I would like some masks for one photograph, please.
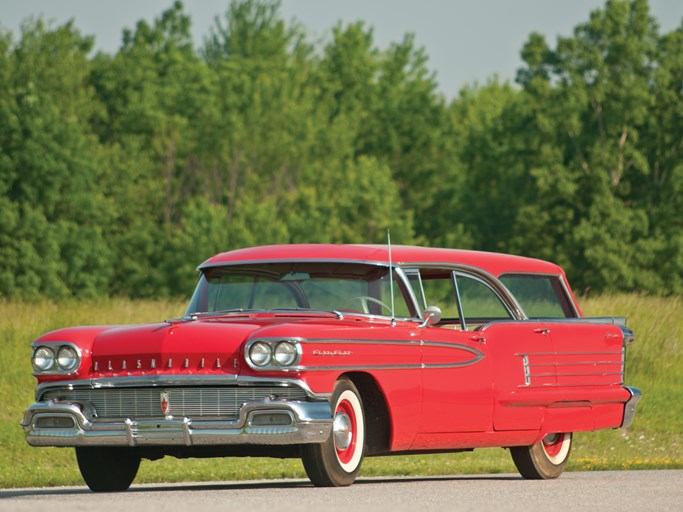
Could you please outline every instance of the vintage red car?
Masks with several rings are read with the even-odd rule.
[[[66,328],[43,335],[33,343],[33,364],[38,382],[35,403],[29,406],[22,423],[29,445],[74,447],[84,481],[94,491],[125,491],[133,481],[142,458],[252,456],[301,457],[308,476],[316,486],[345,486],[355,481],[364,456],[465,451],[481,447],[506,447],[523,478],[540,479],[559,477],[569,457],[573,432],[625,427],[631,423],[642,392],[624,384],[625,350],[635,337],[622,318],[583,318],[561,267],[548,262],[516,256],[459,250],[361,245],[290,245],[249,248],[218,254],[201,265],[198,285],[184,317],[147,325]]]

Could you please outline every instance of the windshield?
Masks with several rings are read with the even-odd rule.
[[[187,315],[202,313],[249,310],[269,311],[278,310],[305,310],[349,312],[391,317],[391,297],[388,268],[374,265],[351,263],[293,263],[289,262],[230,266],[210,268],[203,272],[187,311]],[[417,316],[403,288],[394,274],[394,290],[395,316],[405,318]]]

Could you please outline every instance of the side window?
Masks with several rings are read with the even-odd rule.
[[[420,307],[424,309],[429,306],[438,306],[442,312],[442,322],[446,323],[450,321],[458,323],[459,317],[459,311],[457,305],[457,298],[452,271],[441,269],[405,269],[404,271],[416,297]]]
[[[498,296],[488,285],[474,278],[458,274],[457,279],[458,287],[464,316],[468,324],[473,323],[481,323],[496,319],[510,319],[511,315]]]
[[[451,273],[443,275],[423,276],[422,281],[426,303],[427,306],[438,306],[442,312],[442,318],[445,320],[459,320],[459,313],[454,282]]]
[[[409,269],[405,272],[421,307],[432,306],[438,306],[442,311],[442,320],[438,325],[471,329],[489,321],[499,319],[508,319],[512,316],[495,291],[482,281],[475,277],[445,269]]]
[[[558,276],[547,276],[527,274],[504,275],[500,279],[516,298],[529,318],[553,318],[576,317],[576,314],[566,294]]]

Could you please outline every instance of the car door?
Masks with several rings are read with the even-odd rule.
[[[407,273],[417,297],[422,303],[422,307],[439,306],[442,311],[442,319],[439,323],[425,327],[420,333],[422,346],[422,388],[423,410],[420,433],[427,434],[466,432],[484,432],[492,429],[492,370],[489,348],[479,333],[467,329],[462,317],[463,305],[458,302],[458,280],[467,278],[448,269],[423,269]],[[506,318],[508,313],[501,307]],[[500,303],[494,295],[493,300]]]
[[[556,384],[555,361],[554,349],[548,327],[540,321],[515,321],[489,324],[480,331],[488,346],[493,370],[493,399],[494,403],[493,420],[493,429],[497,431],[524,430],[538,430],[542,423],[546,407],[557,400],[558,393]]]

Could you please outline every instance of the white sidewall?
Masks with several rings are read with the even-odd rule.
[[[351,390],[346,390],[341,393],[334,408],[336,414],[337,408],[340,403],[345,400],[350,404],[353,409],[356,419],[356,429],[352,432],[355,439],[355,450],[351,459],[347,463],[343,463],[337,459],[342,469],[349,473],[353,472],[359,465],[361,461],[363,451],[365,434],[364,429],[364,420],[362,407],[358,398]]]
[[[560,450],[556,456],[550,456],[543,445],[543,450],[547,459],[554,465],[558,465],[562,463],[567,457],[571,446],[571,442],[572,438],[571,434],[565,434],[561,445]]]

